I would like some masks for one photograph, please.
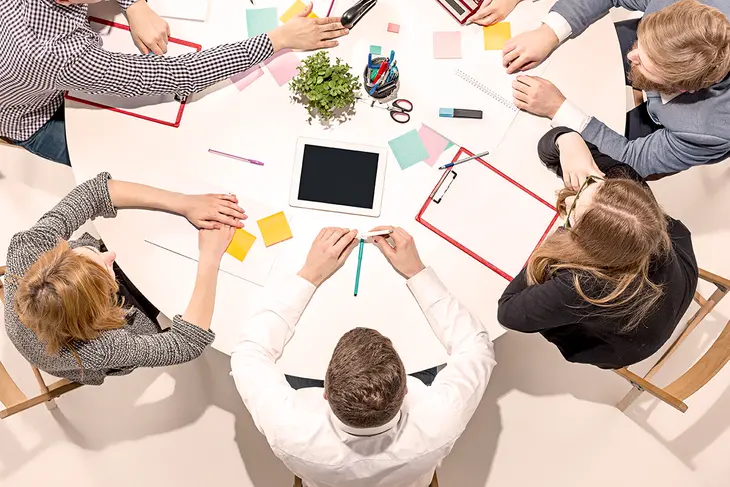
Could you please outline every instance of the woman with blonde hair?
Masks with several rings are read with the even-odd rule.
[[[588,146],[579,134],[559,126],[544,136],[538,148],[542,161],[564,179],[566,188],[559,192],[557,206],[566,223],[546,239],[535,251],[522,271],[508,286],[499,302],[498,319],[505,327],[524,332],[539,332],[557,347],[567,360],[595,365],[602,368],[620,368],[640,361],[652,355],[667,341],[690,304],[698,279],[698,270],[688,229],[680,222],[665,215],[646,183],[633,169],[602,154],[593,146]]]
[[[11,239],[7,259],[5,320],[8,336],[23,356],[32,364],[50,374],[84,384],[99,385],[107,376],[127,374],[137,367],[153,367],[177,364],[196,359],[215,338],[210,328],[215,298],[219,263],[236,229],[246,217],[233,195],[184,195],[133,183],[112,180],[109,174],[103,173],[75,188],[29,230],[17,234]],[[171,328],[163,333],[157,322],[158,311],[133,285],[114,262],[116,254],[106,250],[102,242],[85,233],[79,240],[68,241],[72,234],[88,220],[98,217],[115,218],[118,208],[145,208],[181,214],[200,229],[199,236],[200,253],[194,290],[185,313],[174,317]]]

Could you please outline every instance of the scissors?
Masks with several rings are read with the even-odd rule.
[[[413,105],[409,100],[403,99],[397,99],[389,105],[384,106],[376,103],[375,101],[369,102],[362,100],[364,103],[368,103],[371,107],[374,107],[388,110],[392,119],[398,123],[405,124],[411,120],[410,113],[413,109]]]

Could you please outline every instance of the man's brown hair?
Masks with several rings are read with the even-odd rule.
[[[346,425],[358,428],[368,428],[381,426],[393,419],[400,410],[406,393],[406,374],[404,366],[390,339],[370,328],[355,328],[342,336],[335,348],[327,370],[325,381],[325,390],[329,404],[336,417]]]
[[[704,89],[724,79],[730,70],[730,22],[723,12],[713,7],[701,3],[696,0],[682,0],[674,4],[644,17],[639,24],[638,31],[639,44],[659,70],[665,82],[665,91],[669,93]]]

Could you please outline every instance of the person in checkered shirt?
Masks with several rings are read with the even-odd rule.
[[[306,18],[312,9],[311,3],[305,10],[285,24],[271,31],[240,42],[221,45],[198,52],[164,58],[170,33],[168,24],[153,11],[144,0],[116,0],[126,15],[133,39],[140,51],[139,55],[112,53],[103,48],[100,36],[92,30],[87,19],[88,3],[95,3],[101,0],[1,0],[0,5],[0,137],[49,160],[70,165],[65,136],[64,99],[63,92],[68,90],[125,97],[152,95],[174,95],[184,97],[199,92],[216,83],[260,63],[278,51],[287,48],[305,50],[335,47],[338,43],[336,39],[350,32],[334,17],[315,19]]]

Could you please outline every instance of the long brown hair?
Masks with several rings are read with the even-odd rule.
[[[601,314],[622,320],[621,331],[629,331],[639,324],[657,303],[663,294],[663,287],[649,280],[649,271],[652,261],[669,257],[671,246],[665,215],[649,190],[640,184],[628,179],[607,179],[596,191],[592,203],[569,230],[562,229],[549,236],[530,258],[527,267],[527,280],[529,285],[543,283],[560,270],[572,271],[574,288],[587,303],[603,308]],[[564,218],[566,211],[565,199],[576,195],[575,191],[566,188],[558,194],[558,208]],[[583,290],[583,284],[588,282],[598,291],[596,296],[590,296]]]
[[[73,341],[87,341],[98,337],[102,331],[123,327],[125,320],[125,312],[117,298],[118,284],[108,272],[89,257],[73,252],[66,241],[61,241],[56,247],[40,256],[19,279],[17,291],[14,298],[14,308],[22,323],[34,332],[40,341],[45,344],[48,354],[55,355],[64,347],[69,347],[79,361],[73,346]]]

